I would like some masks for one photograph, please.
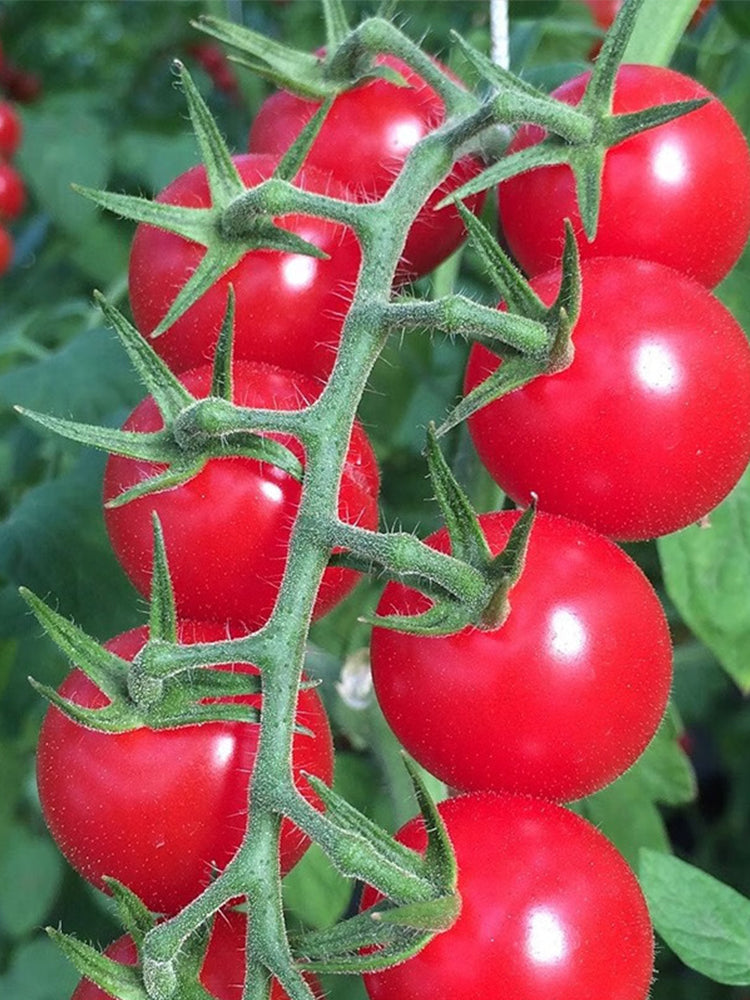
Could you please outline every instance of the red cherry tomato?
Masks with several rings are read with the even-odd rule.
[[[586,523],[605,535],[628,540],[652,538],[683,528],[710,512],[736,484],[750,457],[750,349],[743,331],[722,304],[700,284],[664,266],[622,257],[582,261],[582,310],[572,336],[576,355],[567,370],[537,379],[480,410],[469,421],[470,432],[485,467],[514,500],[524,506],[536,492],[541,509]],[[479,345],[471,351],[465,385],[468,392],[497,367],[498,357]],[[548,305],[552,302],[561,278],[558,270],[534,279],[531,285]]]
[[[0,157],[10,159],[15,153],[20,143],[22,134],[22,127],[21,122],[12,105],[8,102],[0,101]]]
[[[492,997],[524,1000],[645,1000],[649,992],[653,962],[653,935],[646,905],[635,877],[611,843],[580,817],[552,803],[525,797],[474,794],[451,799],[438,806],[456,853],[461,911],[453,927],[435,936],[416,956],[399,965],[363,977],[370,1000],[475,1000]],[[422,818],[410,821],[397,835],[398,841],[423,852],[427,844]],[[368,887],[363,895],[363,908],[375,903],[378,895]]]
[[[583,0],[591,10],[595,23],[606,31],[613,22],[622,4],[622,0]],[[713,4],[714,0],[701,0],[690,22],[690,27],[695,27]]]
[[[44,818],[61,851],[81,875],[102,889],[102,876],[113,876],[137,893],[151,910],[171,914],[177,912],[210,883],[212,872],[223,869],[239,848],[246,827],[248,786],[257,751],[259,727],[253,723],[220,721],[165,730],[138,729],[122,734],[103,733],[82,727],[51,706],[42,724],[37,757],[37,781]],[[312,802],[319,802],[300,772],[311,773],[330,783],[333,765],[331,734],[325,712],[317,692],[309,688],[298,695],[297,720],[314,735],[294,733],[293,768],[301,792]],[[60,693],[77,704],[97,708],[107,703],[105,695],[77,668],[62,683]],[[185,644],[218,640],[243,634],[241,628],[211,623],[181,622],[178,640]],[[286,872],[299,860],[309,843],[299,830],[284,820],[280,844],[282,869]],[[140,651],[148,635],[145,626],[122,634],[107,643],[107,648],[129,661]],[[238,672],[258,673],[254,666],[240,663],[221,667]],[[261,705],[260,694],[241,697],[246,704]]]
[[[614,543],[578,523],[540,513],[535,520],[522,576],[510,594],[511,613],[501,628],[486,631],[471,627],[453,635],[433,638],[374,628],[371,647],[374,688],[383,713],[402,745],[427,769],[455,789],[517,792],[563,801],[584,797],[612,781],[631,765],[652,738],[665,709],[671,678],[671,647],[667,623],[658,598],[639,568]],[[378,614],[412,614],[430,607],[427,597],[393,582],[384,591]],[[493,554],[501,552],[520,513],[507,511],[480,516],[480,522]],[[441,551],[451,550],[446,530],[429,537],[428,544]]]
[[[359,273],[360,247],[351,230],[317,217],[285,216],[280,225],[330,254],[326,261],[306,255],[268,250],[251,250],[163,334],[149,340],[156,352],[177,372],[211,362],[226,306],[228,285],[233,284],[236,298],[234,357],[271,363],[325,380],[331,370],[346,312]],[[154,330],[206,252],[201,245],[143,223],[137,228],[131,251],[129,273],[131,303],[137,327],[146,337]],[[181,175],[159,194],[156,201],[197,208],[211,205],[205,169],[201,164]],[[245,155],[233,159],[245,185],[250,189],[271,176],[278,160],[273,156]],[[340,184],[321,172],[305,167],[295,182],[304,189],[341,198],[349,197]]]
[[[408,85],[400,86],[382,79],[376,79],[337,95],[305,162],[323,170],[348,187],[351,197],[363,201],[377,200],[385,195],[414,145],[444,120],[444,104],[436,93],[404,63],[390,55],[377,60],[401,73]],[[435,204],[483,169],[477,158],[466,157],[458,162],[447,177],[429,197],[408,235],[396,277],[403,281],[428,273],[455,250],[465,238],[466,232],[457,210],[452,205],[435,212]],[[284,153],[319,107],[319,102],[304,99],[286,91],[279,91],[269,97],[261,107],[251,127],[249,145],[250,151],[280,154]],[[467,205],[474,214],[480,211],[484,201],[484,193],[466,199]]]
[[[149,593],[152,568],[152,511],[157,511],[163,530],[178,612],[182,617],[210,620],[239,620],[251,627],[263,623],[272,611],[286,564],[289,538],[301,495],[301,484],[285,471],[248,457],[210,459],[199,474],[185,484],[105,510],[105,521],[115,553],[131,580],[144,596]],[[318,396],[321,387],[303,376],[265,365],[240,362],[235,365],[234,401],[244,406],[297,409]],[[364,430],[357,424],[354,428],[339,497],[339,515],[345,520],[370,528],[377,527],[378,468]],[[162,467],[113,455],[107,463],[104,480],[105,502],[152,475]],[[315,608],[316,617],[325,614],[348,593],[359,577],[354,571],[332,566],[325,571]],[[153,431],[162,427],[161,417],[150,396],[137,407],[123,426],[128,430]],[[208,395],[212,371],[205,367],[182,374],[182,381],[198,397]],[[300,444],[287,438],[281,440],[303,460]]]
[[[200,976],[200,982],[216,1000],[241,1000],[246,966],[245,955],[247,918],[244,913],[230,910],[220,912],[215,918]],[[137,951],[130,936],[123,936],[111,944],[104,952],[108,957],[125,965],[135,965],[137,961]],[[70,1000],[111,1000],[110,994],[106,994],[89,980],[84,979],[78,985]],[[270,1000],[288,1000],[288,995],[275,980],[271,986]],[[310,976],[310,985],[315,989],[319,989],[317,982]]]
[[[734,265],[750,233],[750,154],[740,128],[720,101],[698,83],[668,68],[628,65],[618,70],[614,98],[614,112],[629,113],[663,103],[706,97],[712,98],[706,106],[665,124],[632,137],[606,152],[599,223],[595,239],[589,243],[583,234],[572,171],[565,165],[546,167],[524,173],[499,185],[500,224],[513,254],[527,273],[537,275],[558,265],[562,249],[564,220],[569,217],[578,235],[582,257],[621,256],[657,261],[693,277],[710,288],[716,285]],[[584,74],[560,86],[553,95],[571,105],[579,103],[590,74]],[[509,148],[511,152],[530,147],[544,136],[538,127],[523,127]]]
[[[13,255],[13,241],[11,236],[5,229],[0,226],[0,275],[7,271],[11,263]]]
[[[21,177],[13,167],[6,163],[0,161],[0,220],[11,220],[16,218],[22,213],[25,203],[25,188]]]

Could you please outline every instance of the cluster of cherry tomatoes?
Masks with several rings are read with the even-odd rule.
[[[22,135],[22,124],[12,102],[0,99],[0,275],[8,269],[13,255],[13,240],[5,225],[12,222],[22,213],[26,201],[25,187],[21,176],[10,162],[15,154],[20,143]],[[0,69],[4,64],[4,56],[0,47]]]
[[[373,682],[384,713],[407,751],[459,793],[439,806],[456,854],[461,911],[456,923],[406,963],[364,977],[371,1000],[483,997],[645,1000],[653,971],[653,935],[643,896],[626,862],[595,829],[561,805],[601,788],[631,766],[653,736],[666,707],[671,677],[670,635],[658,599],[640,570],[611,539],[653,538],[708,514],[735,484],[750,457],[750,350],[739,326],[709,291],[736,261],[750,229],[750,161],[744,139],[723,106],[695,83],[668,70],[639,67],[620,70],[615,95],[616,113],[705,94],[711,99],[702,109],[627,141],[606,155],[599,233],[591,244],[580,236],[583,291],[572,365],[491,403],[471,420],[478,453],[504,490],[522,506],[538,495],[539,506],[521,579],[511,591],[511,613],[499,628],[431,638],[376,628],[372,640]],[[110,735],[83,729],[53,708],[44,721],[38,756],[39,791],[48,825],[71,863],[97,886],[107,874],[129,885],[155,912],[173,914],[193,898],[233,856],[245,830],[248,781],[257,747],[257,726],[236,722]],[[283,573],[301,485],[286,472],[248,457],[211,459],[190,482],[106,510],[107,527],[117,556],[140,593],[148,597],[152,572],[152,511],[162,523],[183,644],[245,634],[269,618]],[[360,247],[350,232],[333,222],[293,215],[280,223],[327,252],[327,259],[252,249],[152,345],[195,397],[206,396],[229,283],[236,293],[234,401],[247,406],[296,409],[317,398],[330,371],[360,264]],[[372,200],[384,195],[412,146],[443,119],[442,101],[411,69],[391,59],[407,86],[376,79],[337,97],[295,183],[345,199]],[[499,214],[508,243],[545,303],[555,298],[565,217],[581,230],[570,171],[558,167],[535,170],[502,185]],[[143,224],[136,231],[130,262],[130,296],[137,327],[148,338],[201,258],[201,246]],[[434,206],[482,165],[466,157],[428,200],[409,233],[397,275],[399,283],[429,271],[457,247],[465,234],[457,211]],[[263,105],[250,130],[250,151],[233,161],[246,187],[261,183],[316,109],[315,103],[279,91]],[[355,423],[338,498],[341,519],[370,528],[377,527],[378,469],[364,430]],[[240,1000],[245,917],[229,913],[216,923],[201,979],[219,1000]],[[310,688],[299,695],[293,769],[332,780],[331,734],[319,696]],[[160,471],[154,463],[113,456],[105,473],[105,499],[109,500]],[[198,207],[211,203],[204,167],[194,167],[158,195],[163,202]],[[351,589],[356,574],[331,566],[323,577],[315,613],[323,615]],[[430,604],[424,596],[394,582],[384,592],[380,613],[417,614]],[[490,551],[501,552],[520,514],[506,510],[479,518]],[[106,697],[79,671],[72,672],[60,692],[79,705],[102,706]],[[163,419],[150,396],[130,414],[126,430],[158,431]],[[475,346],[466,371],[468,389],[496,368],[499,358]],[[307,845],[288,823],[281,833],[282,868],[290,869]],[[109,649],[131,660],[143,645],[147,631],[140,629],[111,639]],[[396,835],[407,845],[425,849],[424,824],[415,820]],[[586,85],[579,77],[556,95],[575,104]],[[513,148],[540,141],[538,130],[522,129]],[[83,982],[75,1000],[102,998],[102,991]],[[445,552],[451,539],[441,531],[427,542]],[[284,442],[304,462],[304,452],[292,438]],[[378,897],[367,889],[363,908]]]

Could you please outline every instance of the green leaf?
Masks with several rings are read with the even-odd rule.
[[[739,484],[726,500],[715,509],[704,524],[692,526],[658,540],[658,547],[667,592],[688,626],[711,650],[727,672],[744,692],[750,691],[750,605],[746,599],[750,588],[750,471],[746,471]]]
[[[63,862],[58,850],[48,837],[32,835],[27,828],[18,825],[11,828],[0,859],[0,928],[12,937],[22,937],[44,922],[59,891],[63,874]]]
[[[284,879],[283,892],[285,907],[297,918],[311,928],[322,928],[337,922],[344,914],[352,894],[352,884],[335,870],[318,845],[313,844],[300,861]]]
[[[175,178],[195,165],[197,154],[195,137],[189,132],[181,132],[175,135],[167,135],[157,132],[149,132],[130,129],[118,138],[115,150],[119,170],[140,178],[150,192],[159,192]]]
[[[617,848],[632,868],[636,869],[640,850],[645,847],[668,854],[670,846],[663,820],[651,797],[647,794],[637,773],[630,771],[609,786],[577,803],[574,808],[600,830]]]
[[[664,718],[653,739],[642,755],[629,772],[631,776],[637,776],[642,788],[654,801],[669,805],[679,805],[688,803],[694,800],[697,794],[697,786],[696,777],[689,757],[683,749],[679,741],[683,728],[674,705],[670,703]]]
[[[109,330],[98,327],[79,334],[57,351],[32,364],[21,365],[0,375],[0,400],[4,401],[4,406],[20,405],[30,409],[75,414],[80,421],[95,423],[121,408],[134,406],[142,397],[143,391],[116,336]]]
[[[639,13],[631,36],[625,50],[622,62],[668,66],[698,4],[698,0],[670,0],[669,4],[661,0],[644,0],[643,6]]]
[[[40,937],[21,944],[14,952],[7,972],[0,977],[0,1000],[60,1000],[71,995],[80,977],[78,973],[53,943],[44,937]]]
[[[95,635],[110,635],[136,624],[139,614],[135,590],[126,579],[111,550],[104,527],[101,503],[101,480],[104,461],[97,453],[84,453],[71,469],[62,476],[29,489],[3,524],[0,534],[0,573],[16,586],[23,585],[37,593],[54,595],[57,611],[73,619],[86,631]],[[71,551],[75,551],[75,560],[71,559]]]
[[[674,857],[645,850],[641,853],[639,877],[656,931],[687,966],[720,983],[731,985],[750,985],[750,900],[706,873]]]
[[[92,112],[90,98],[86,92],[49,94],[44,100],[24,111],[24,138],[19,151],[19,167],[34,196],[59,226],[71,234],[84,237],[89,227],[95,224],[95,209],[87,204],[71,190],[71,181],[94,187],[102,187],[109,177],[113,162],[109,134],[102,118]]]

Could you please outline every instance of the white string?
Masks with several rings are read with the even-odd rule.
[[[491,58],[494,63],[504,69],[509,69],[510,62],[509,39],[509,17],[508,10],[509,0],[490,0],[490,30]]]

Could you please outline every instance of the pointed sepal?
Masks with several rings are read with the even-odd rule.
[[[227,146],[213,117],[184,64],[176,60],[175,65],[180,76],[194,132],[205,168],[213,206],[223,206],[244,192],[245,188]]]
[[[512,528],[506,547],[490,562],[488,574],[494,585],[493,594],[484,611],[481,624],[483,628],[492,629],[499,628],[506,620],[510,612],[510,592],[520,578],[524,567],[536,510],[536,502],[535,498]]]
[[[429,474],[435,492],[435,496],[443,515],[451,542],[451,549],[453,556],[475,566],[483,565],[489,556],[489,548],[479,525],[476,513],[468,497],[454,476],[437,443],[434,423],[430,423],[427,434],[427,446],[426,450]]]
[[[232,369],[234,340],[235,300],[234,288],[231,284],[228,289],[227,304],[215,350],[212,371],[211,396],[231,402],[233,395],[233,386]]]
[[[124,965],[107,957],[91,946],[48,926],[47,933],[80,974],[99,986],[107,996],[115,996],[124,1000],[152,1000],[142,981],[140,969],[136,966]]]
[[[126,886],[114,878],[104,876],[102,880],[107,887],[115,903],[120,920],[125,930],[133,940],[139,950],[147,933],[156,925],[156,918],[135,893]]]
[[[124,696],[126,692],[127,674],[129,663],[103,647],[76,625],[55,611],[31,591],[23,587],[18,591],[31,609],[40,625],[70,661],[74,664],[112,701]]]
[[[163,532],[157,513],[152,511],[153,537],[153,569],[152,573],[149,616],[149,639],[173,643],[177,643],[177,619],[174,593],[169,573],[167,556]]]

